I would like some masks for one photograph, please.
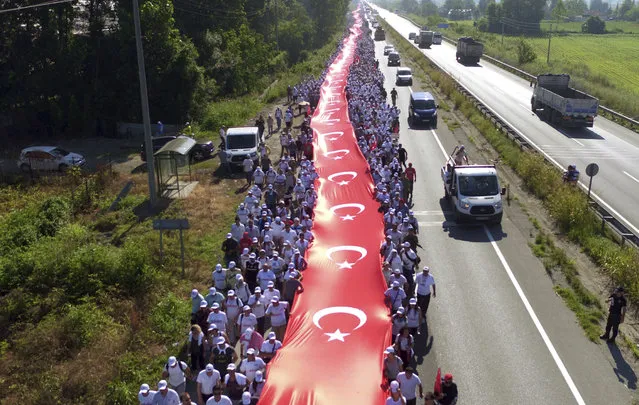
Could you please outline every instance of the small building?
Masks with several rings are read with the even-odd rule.
[[[154,153],[154,157],[159,195],[168,198],[185,198],[197,182],[191,182],[191,164],[190,153],[196,142],[194,139],[180,136],[164,145],[161,149]]]

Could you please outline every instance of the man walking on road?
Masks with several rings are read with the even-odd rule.
[[[405,200],[412,202],[413,192],[413,186],[416,180],[416,171],[412,164],[413,163],[408,163],[408,167],[405,170],[404,175],[405,179],[404,186]]]
[[[407,150],[402,146],[404,145],[400,144],[399,143],[397,153],[398,151],[398,157],[401,164],[404,168],[406,168],[407,152]]]
[[[615,339],[618,333],[619,325],[624,322],[625,314],[627,306],[627,302],[624,296],[624,287],[617,287],[606,301],[610,303],[609,308],[609,313],[604,334],[600,336],[601,339],[605,339],[609,343],[615,343]],[[612,336],[609,335],[612,329]]]
[[[398,94],[396,89],[394,88],[393,88],[390,93],[392,101],[393,106],[396,106],[396,102],[397,96]]]
[[[406,399],[406,405],[417,405],[417,401],[416,388],[418,388],[420,398],[424,398],[423,389],[421,381],[419,377],[414,374],[414,370],[411,366],[406,367],[404,372],[399,373],[396,380],[400,385],[401,390]]]
[[[432,287],[432,296],[436,298],[436,287],[434,277],[430,274],[430,270],[428,266],[424,266],[421,274],[418,274],[416,277],[415,282],[417,286],[417,294],[418,306],[421,308],[424,319],[425,322],[426,318],[426,314],[429,306],[431,295],[431,285]]]

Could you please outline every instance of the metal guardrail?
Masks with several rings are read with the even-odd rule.
[[[451,76],[455,82],[457,90],[466,96],[484,116],[488,118],[494,125],[523,150],[534,153],[539,152],[517,131],[507,123],[494,111],[484,104],[469,90]],[[639,235],[636,235],[630,230],[620,221],[613,216],[609,211],[596,201],[590,199],[591,210],[602,220],[602,230],[606,225],[617,234],[623,246],[626,240],[633,244],[635,248],[639,248]],[[450,76],[444,69],[431,60],[431,64],[443,73]],[[554,163],[541,153],[545,160],[554,166]],[[413,45],[408,39],[404,38],[408,42]]]
[[[528,80],[536,81],[536,76],[504,62],[491,56],[485,54],[481,57],[490,61],[490,62],[514,73]],[[599,109],[605,113],[610,115],[617,119],[624,121],[634,127],[639,128],[639,121],[625,115],[602,105],[599,105]],[[419,27],[420,25],[403,14],[397,14],[410,22],[414,25]],[[443,35],[442,38],[451,44],[456,45],[456,41]],[[595,98],[597,97],[591,96]]]

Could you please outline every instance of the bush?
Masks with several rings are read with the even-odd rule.
[[[524,64],[532,62],[536,59],[537,56],[531,44],[525,41],[522,37],[517,44],[517,50],[518,60],[519,64]]]
[[[605,34],[605,22],[596,16],[591,16],[582,26],[582,33],[599,34]]]
[[[69,203],[66,199],[59,197],[51,197],[44,201],[40,208],[38,215],[39,228],[39,233],[44,236],[54,236],[60,228],[70,220],[71,214]]]
[[[161,342],[168,344],[181,340],[184,336],[184,331],[188,330],[189,320],[189,316],[191,312],[191,302],[180,298],[172,293],[170,293],[163,298],[157,304],[150,312],[150,325],[153,332]]]

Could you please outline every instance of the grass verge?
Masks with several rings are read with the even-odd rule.
[[[414,61],[417,66],[430,76],[431,80],[450,101],[482,134],[499,154],[503,162],[512,167],[522,180],[524,187],[542,201],[553,220],[561,236],[579,244],[604,273],[608,275],[614,283],[624,285],[630,299],[636,303],[639,298],[639,252],[629,247],[620,246],[609,231],[601,228],[599,219],[589,209],[587,198],[582,192],[575,188],[564,184],[557,169],[546,161],[538,154],[524,152],[517,145],[485,118],[472,102],[459,92],[453,79],[440,71],[421,53],[384,21],[381,22],[402,55]],[[600,304],[596,304],[597,298],[586,290],[580,282],[574,265],[566,258],[564,253],[553,245],[544,255],[550,255],[550,263],[558,263],[573,293],[571,296],[562,290],[562,296],[573,309],[575,303],[580,303],[582,312],[577,312],[577,316],[589,337],[595,331],[589,326],[596,313],[590,310],[595,307],[600,312]],[[547,237],[544,244],[550,246]]]

